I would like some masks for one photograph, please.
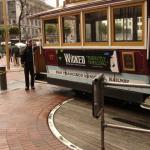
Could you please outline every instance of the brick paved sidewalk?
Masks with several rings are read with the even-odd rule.
[[[56,95],[47,90],[45,90],[49,88],[45,85],[41,86],[37,86],[35,91],[25,92],[23,89],[14,91],[8,92],[4,94],[0,94],[0,150],[62,150],[69,149],[61,143],[54,137],[49,129],[47,122],[47,118],[50,110],[51,110],[58,104],[67,99],[67,97],[59,95]]]
[[[49,112],[58,104],[69,98],[69,97],[63,95],[53,91],[58,89],[54,86],[43,84],[36,84],[36,90],[34,91],[25,92],[24,87],[24,80],[23,71],[21,72],[7,72],[8,87],[8,91],[0,93],[0,150],[67,150],[68,148],[61,143],[54,137],[49,128],[47,121]],[[12,88],[9,88],[11,84]]]

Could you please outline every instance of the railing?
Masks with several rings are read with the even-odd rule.
[[[150,134],[150,130],[145,129],[141,128],[135,128],[126,126],[122,126],[113,124],[109,124],[105,122],[104,113],[104,88],[108,86],[122,86],[127,87],[144,88],[149,88],[150,90],[150,85],[144,84],[136,84],[124,83],[108,82],[105,81],[104,76],[103,74],[98,74],[100,75],[96,76],[92,83],[94,97],[92,110],[93,114],[93,117],[97,118],[101,117],[101,150],[105,150],[104,140],[105,132],[104,134],[104,129],[107,127],[111,128],[127,130],[132,131],[141,132]]]

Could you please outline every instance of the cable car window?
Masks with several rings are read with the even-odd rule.
[[[62,17],[63,33],[63,43],[75,43],[80,42],[80,15],[72,15],[68,16]]]
[[[94,12],[86,13],[85,16],[85,41],[88,42],[104,42],[108,41],[108,30],[107,15],[107,11],[105,10],[103,11],[98,12]]]
[[[142,10],[142,6],[133,6],[131,7],[115,8],[113,12],[114,18],[114,31],[115,41],[142,41],[143,33],[143,23]]]
[[[59,43],[59,38],[58,23],[58,19],[49,19],[51,20],[46,20],[44,21],[44,25],[45,39],[45,44],[54,44],[54,45]]]

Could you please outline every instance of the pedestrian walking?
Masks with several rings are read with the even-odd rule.
[[[28,40],[27,42],[27,46],[21,56],[21,63],[24,68],[25,80],[25,90],[29,90],[29,73],[31,78],[31,84],[30,82],[31,86],[31,89],[35,90],[33,89],[35,89],[34,84],[34,73],[33,58],[32,44],[32,40]]]
[[[20,55],[19,48],[15,45],[13,45],[12,48],[12,52],[14,64],[14,66],[18,66],[19,64],[19,59]]]
[[[9,50],[9,54],[10,62],[13,62],[13,58],[12,47],[10,45]]]

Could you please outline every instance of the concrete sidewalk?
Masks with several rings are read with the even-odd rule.
[[[20,58],[19,60],[19,65],[15,65],[13,61],[10,61],[10,69],[6,71],[15,71],[16,72],[23,71],[23,68],[21,67]],[[6,63],[6,56],[3,56],[0,60],[0,66],[7,66]]]
[[[5,91],[0,90],[0,93],[9,92],[7,91],[16,90],[22,88],[24,88],[24,74],[23,70],[25,70],[20,66],[22,65],[18,66],[14,65],[14,62],[10,62],[10,68],[8,71],[7,68],[6,69],[7,85],[8,85],[7,88],[7,90]],[[6,56],[3,56],[0,60],[0,66],[2,66],[6,67],[6,60]]]

